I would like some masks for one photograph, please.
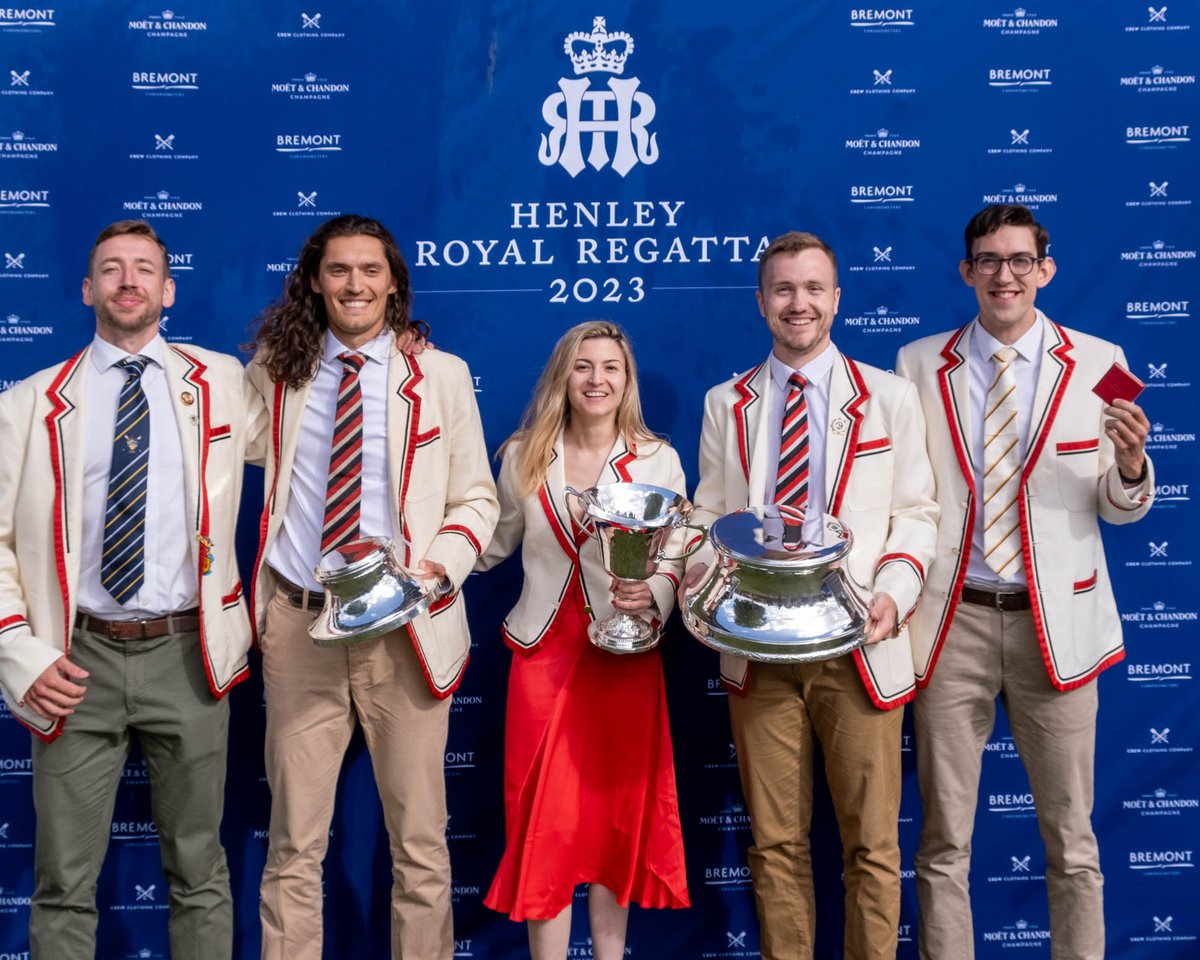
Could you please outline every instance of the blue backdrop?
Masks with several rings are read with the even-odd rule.
[[[94,323],[77,292],[91,238],[112,219],[146,216],[171,247],[179,299],[164,322],[166,336],[236,352],[254,315],[277,294],[303,240],[322,219],[350,210],[380,217],[395,231],[412,269],[417,315],[432,323],[435,342],[470,362],[491,449],[509,435],[556,336],[585,317],[610,316],[631,331],[641,364],[647,419],[679,448],[693,486],[703,389],[762,360],[770,344],[753,302],[757,252],[768,238],[793,227],[824,235],[840,254],[842,308],[833,336],[851,356],[889,368],[902,342],[969,321],[975,300],[956,275],[963,224],[987,202],[1024,201],[1050,229],[1059,274],[1038,300],[1053,319],[1121,342],[1142,379],[1161,488],[1146,520],[1106,534],[1129,656],[1102,676],[1095,818],[1107,882],[1109,955],[1116,960],[1197,956],[1200,831],[1199,733],[1191,659],[1197,636],[1197,516],[1188,491],[1197,463],[1192,300],[1197,294],[1196,2],[915,0],[908,6],[648,0],[585,5],[537,0],[309,4],[186,0],[174,11],[148,1],[27,3],[0,12],[0,388],[77,350]],[[664,645],[693,909],[632,914],[628,956],[731,959],[758,955],[745,848],[750,840],[714,657],[676,626]],[[521,957],[525,931],[480,905],[502,848],[502,718],[508,658],[497,628],[517,594],[513,563],[468,585],[475,651],[454,708],[446,761],[458,957]],[[1049,956],[1043,857],[1026,780],[1003,721],[987,747],[972,876],[980,957]],[[370,766],[360,738],[345,768],[325,879],[327,957],[386,957],[388,861]],[[166,905],[143,762],[132,758],[122,785],[101,890],[101,958],[164,958]],[[257,678],[235,690],[225,830],[236,898],[238,958],[258,956],[257,886],[264,859],[270,798],[261,767],[262,695]],[[0,960],[26,959],[33,834],[28,736],[15,722],[0,723]],[[842,914],[837,830],[826,798],[815,822],[821,958],[840,956]],[[909,737],[905,743],[901,957],[915,958],[916,912],[911,863],[921,816]],[[241,557],[248,568],[261,479],[251,470]],[[615,61],[574,63],[602,28]],[[577,911],[571,957],[590,957],[584,911]]]

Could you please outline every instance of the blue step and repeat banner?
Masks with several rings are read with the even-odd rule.
[[[693,486],[703,390],[764,358],[770,341],[753,302],[757,256],[769,238],[794,227],[824,235],[840,255],[842,302],[833,337],[847,354],[889,368],[901,343],[970,320],[975,300],[956,275],[963,225],[985,203],[1025,202],[1050,229],[1059,274],[1038,300],[1054,320],[1119,341],[1142,380],[1160,483],[1157,505],[1141,524],[1105,531],[1129,655],[1102,676],[1095,815],[1107,884],[1109,955],[1116,960],[1196,957],[1200,951],[1200,722],[1196,708],[1198,521],[1189,486],[1197,471],[1197,147],[1200,8],[1193,0],[1036,0],[1028,7],[1001,0],[863,6],[844,2],[731,4],[709,0],[578,5],[545,0],[235,3],[230,0],[63,2],[1,0],[0,18],[0,387],[78,350],[94,324],[78,293],[90,241],[105,223],[145,216],[169,243],[179,298],[162,323],[168,338],[237,352],[256,313],[277,294],[303,240],[323,219],[351,210],[380,217],[396,234],[412,270],[418,316],[431,322],[436,343],[470,362],[491,450],[511,432],[552,344],[567,325],[608,316],[631,331],[641,364],[647,419],[679,448]],[[664,647],[693,909],[632,912],[628,957],[744,958],[758,955],[746,850],[750,836],[714,657],[675,625]],[[502,846],[502,727],[508,661],[497,627],[516,596],[519,575],[512,562],[468,585],[475,651],[454,708],[446,758],[458,957],[497,960],[525,955],[525,930],[481,906]],[[987,746],[972,875],[979,957],[1049,957],[1043,857],[1027,783],[1003,719]],[[389,862],[367,753],[357,739],[345,770],[324,879],[327,958],[387,956]],[[133,756],[121,786],[99,896],[101,958],[165,958],[167,896],[160,868],[144,763]],[[270,800],[261,765],[263,702],[257,678],[235,690],[225,833],[236,897],[238,958],[258,956],[257,904]],[[28,734],[7,717],[0,725],[0,959],[26,958],[33,833]],[[814,826],[822,959],[840,956],[843,914],[837,829],[825,797]],[[901,827],[905,866],[900,957],[915,958],[916,906],[911,864],[921,817],[909,736]],[[240,555],[249,567],[261,479],[251,470]],[[590,957],[585,910],[577,910],[570,957]]]

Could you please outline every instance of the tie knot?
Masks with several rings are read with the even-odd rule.
[[[793,390],[804,390],[808,382],[804,376],[798,372],[794,372],[789,376],[788,383]]]
[[[127,373],[129,382],[139,379],[150,359],[141,355],[124,358],[116,363]]]
[[[339,355],[339,359],[343,364],[346,372],[352,372],[356,373],[361,370],[365,362],[365,356],[359,353],[350,351],[346,351]]]
[[[1015,360],[1018,356],[1018,352],[1015,348],[1008,346],[997,349],[992,355],[994,360],[1001,364],[1008,364]]]

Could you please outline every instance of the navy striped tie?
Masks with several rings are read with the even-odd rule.
[[[809,484],[809,444],[808,415],[804,392],[807,382],[801,374],[793,372],[788,382],[790,388],[786,400],[782,427],[779,464],[776,488],[776,503],[792,506],[802,511],[807,508]]]
[[[149,358],[140,355],[118,361],[128,376],[119,396],[115,425],[106,510],[101,567],[101,583],[118,603],[124,604],[142,587],[144,579],[144,562],[145,510],[150,444],[150,410],[140,381]]]
[[[359,374],[366,358],[360,353],[344,352],[338,356],[344,367],[337,399],[321,545],[322,554],[359,537],[361,510],[362,440],[363,436],[363,404]]]

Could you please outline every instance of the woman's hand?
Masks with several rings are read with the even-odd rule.
[[[613,606],[617,611],[628,614],[637,614],[651,607],[653,603],[653,596],[646,581],[629,581],[612,578],[610,589],[613,595]]]

